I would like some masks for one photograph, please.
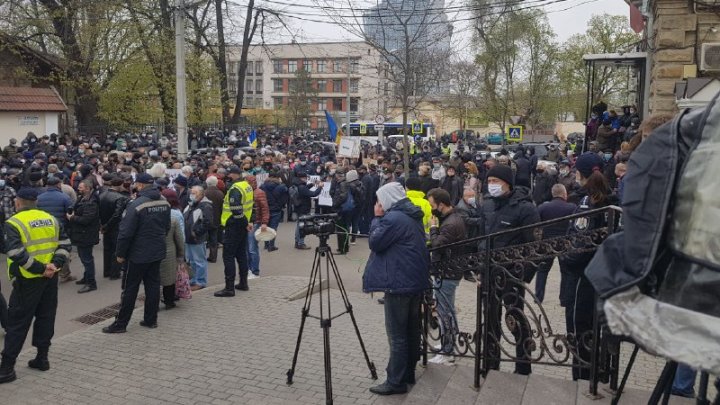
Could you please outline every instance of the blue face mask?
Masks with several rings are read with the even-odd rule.
[[[612,156],[612,154],[610,153],[605,153],[604,156],[604,160],[607,162],[611,160]]]
[[[2,179],[0,179],[0,188],[4,188],[6,184],[6,180]]]

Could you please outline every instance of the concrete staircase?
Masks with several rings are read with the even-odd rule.
[[[577,382],[534,374],[527,377],[504,372],[492,371],[482,383],[478,392],[473,386],[473,368],[461,365],[451,366],[442,366],[428,365],[418,376],[417,384],[413,386],[408,394],[400,396],[378,397],[373,404],[386,405],[448,405],[452,404],[483,405],[606,405],[611,403],[612,395],[600,386],[599,391],[603,398],[593,400],[585,395],[588,391],[588,381]],[[651,395],[649,391],[626,388],[619,404],[645,404]],[[676,397],[671,397],[670,404],[686,405],[695,404],[693,400]]]

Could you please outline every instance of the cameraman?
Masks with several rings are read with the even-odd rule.
[[[311,191],[307,182],[308,180],[308,175],[305,171],[300,171],[292,184],[297,187],[298,197],[298,204],[294,205],[294,211],[298,217],[298,221],[296,225],[295,236],[295,249],[305,250],[310,249],[305,243],[304,238],[300,232],[300,223],[299,218],[306,215],[309,215],[311,211],[311,198],[317,197],[322,191],[324,183],[318,180],[315,185],[317,187],[315,191]]]

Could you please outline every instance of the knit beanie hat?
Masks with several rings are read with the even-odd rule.
[[[512,190],[514,183],[514,178],[512,170],[509,166],[503,165],[497,165],[489,170],[486,177],[494,177],[504,181],[509,185]]]

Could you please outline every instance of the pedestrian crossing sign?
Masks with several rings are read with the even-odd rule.
[[[522,142],[523,136],[523,127],[521,126],[509,126],[508,129],[507,137],[508,141],[513,142]]]
[[[422,134],[422,126],[423,128],[422,122],[414,121],[412,124],[412,134]]]
[[[367,134],[367,124],[360,124],[359,131],[360,134],[363,135]]]

